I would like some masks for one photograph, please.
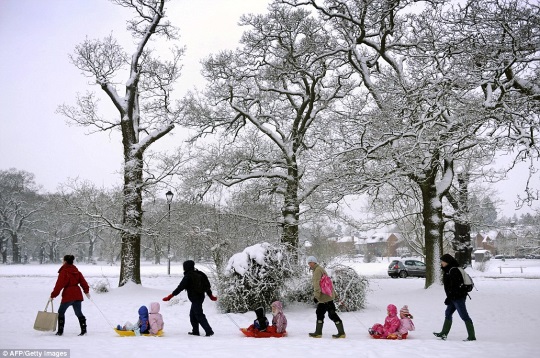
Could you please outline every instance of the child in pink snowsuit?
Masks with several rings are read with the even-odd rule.
[[[162,316],[159,312],[160,310],[160,306],[158,302],[153,302],[150,304],[149,319],[149,327],[150,325],[149,333],[154,335],[158,333],[159,331],[163,329],[164,325],[163,317]]]
[[[378,323],[373,326],[369,331],[370,334],[375,336],[376,335],[381,337],[379,338],[397,338],[397,332],[401,324],[400,320],[397,316],[397,307],[390,303],[387,307],[387,316],[384,325]]]
[[[408,331],[412,331],[416,329],[413,322],[412,321],[413,316],[410,313],[407,305],[404,305],[400,310],[400,322],[401,322],[400,326],[398,330],[398,337],[396,338],[400,339],[405,338],[408,333]]]

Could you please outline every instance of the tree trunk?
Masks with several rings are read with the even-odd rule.
[[[453,248],[455,252],[455,257],[458,262],[460,266],[464,267],[471,264],[471,256],[473,249],[471,244],[470,233],[470,224],[457,221],[455,223],[455,228],[454,239],[452,243]]]
[[[12,248],[12,263],[20,263],[20,252],[18,236],[16,232],[12,232],[11,234]]]
[[[93,255],[94,249],[95,238],[91,238],[89,241],[88,254],[88,263],[92,263],[93,259]]]
[[[471,264],[471,256],[473,248],[472,248],[470,232],[470,223],[468,219],[469,215],[468,196],[468,191],[469,175],[465,173],[460,173],[458,176],[459,191],[458,198],[458,206],[455,217],[455,224],[454,239],[452,243],[452,246],[455,252],[455,257],[462,268]]]
[[[298,200],[298,181],[297,177],[298,171],[296,165],[289,165],[288,176],[293,179],[287,180],[287,186],[284,199],[284,205],[282,209],[283,221],[282,243],[287,245],[290,251],[296,252],[298,247],[298,239],[299,231],[298,227],[299,219],[299,212],[300,212]]]
[[[425,241],[426,273],[425,288],[430,287],[433,283],[437,282],[439,266],[439,259],[442,254],[442,248],[441,243],[443,235],[444,224],[442,207],[440,199],[437,192],[434,175],[427,177],[424,181],[419,183],[422,195],[423,207],[422,211],[423,215],[423,221],[425,233]]]
[[[133,153],[131,146],[124,137],[124,152],[125,156],[123,198],[123,230],[121,234],[122,243],[121,254],[121,264],[119,284],[120,287],[129,282],[133,282],[137,284],[141,284],[140,271],[140,250],[142,219],[142,190],[143,166],[142,153],[137,151]]]

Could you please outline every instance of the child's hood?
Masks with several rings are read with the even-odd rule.
[[[388,315],[392,317],[398,316],[397,315],[397,307],[395,305],[391,304],[390,303],[387,307]]]
[[[271,307],[275,308],[279,313],[282,313],[283,311],[283,306],[281,302],[279,301],[274,301],[271,305]]]
[[[150,305],[150,314],[155,314],[159,313],[160,309],[160,304],[157,302],[152,302]]]
[[[138,311],[139,315],[139,317],[148,317],[148,311],[147,307],[143,305],[143,306],[140,307]]]

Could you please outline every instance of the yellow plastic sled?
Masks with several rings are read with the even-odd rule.
[[[132,336],[136,336],[135,332],[130,330],[125,331],[123,330],[119,330],[115,328],[113,328],[116,333],[121,336],[125,337]],[[163,335],[163,331],[161,330],[160,329],[156,335],[148,334],[150,333],[141,334],[141,336],[161,336]]]

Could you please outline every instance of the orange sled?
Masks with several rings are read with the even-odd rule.
[[[270,338],[272,337],[279,338],[287,336],[286,332],[281,333],[273,332],[261,331],[255,330],[251,330],[247,328],[240,328],[241,332],[248,337],[259,338]]]

